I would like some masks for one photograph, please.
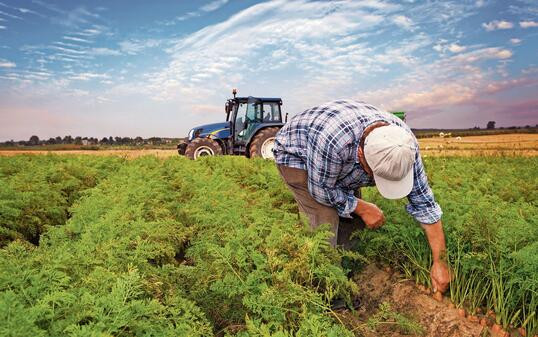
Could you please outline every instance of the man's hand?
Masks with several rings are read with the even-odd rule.
[[[361,199],[359,199],[357,206],[354,212],[361,217],[365,224],[369,229],[375,229],[380,227],[385,223],[385,218],[383,212],[375,204],[367,202]]]
[[[443,261],[433,262],[430,273],[432,284],[433,292],[438,291],[442,293],[446,291],[451,280],[451,276],[447,264]]]

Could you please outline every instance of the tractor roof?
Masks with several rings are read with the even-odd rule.
[[[282,103],[282,99],[280,98],[259,97],[253,97],[251,98],[265,102],[273,102]],[[250,97],[236,97],[235,99],[239,101],[240,102],[247,102],[249,98]]]

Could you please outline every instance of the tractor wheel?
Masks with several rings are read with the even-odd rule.
[[[259,157],[266,159],[274,160],[274,155],[272,151],[274,146],[275,138],[276,134],[281,129],[278,127],[269,127],[258,132],[252,141],[250,147],[250,158]]]
[[[184,142],[183,142],[179,144],[178,143],[177,148],[178,154],[181,156],[185,155],[186,148],[188,145],[188,143]]]
[[[222,155],[222,149],[220,145],[215,141],[208,138],[194,138],[187,146],[185,152],[185,156],[191,159],[195,160],[203,156],[209,156]]]

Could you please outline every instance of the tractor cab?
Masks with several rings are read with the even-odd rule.
[[[282,101],[280,98],[236,97],[227,101],[226,107],[227,119],[231,127],[231,145],[235,154],[246,154],[250,156],[249,147],[255,135],[262,130],[271,127],[282,127],[283,121],[281,109]]]

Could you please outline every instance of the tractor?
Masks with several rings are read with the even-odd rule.
[[[236,97],[237,91],[233,89],[233,98],[227,100],[225,106],[226,122],[217,123],[198,126],[190,130],[187,140],[177,144],[178,153],[192,159],[196,159],[202,156],[227,155],[245,155],[250,158],[259,157],[266,159],[274,159],[272,151],[276,134],[287,120],[287,113],[283,122],[281,107],[282,103],[281,98],[243,97]]]

